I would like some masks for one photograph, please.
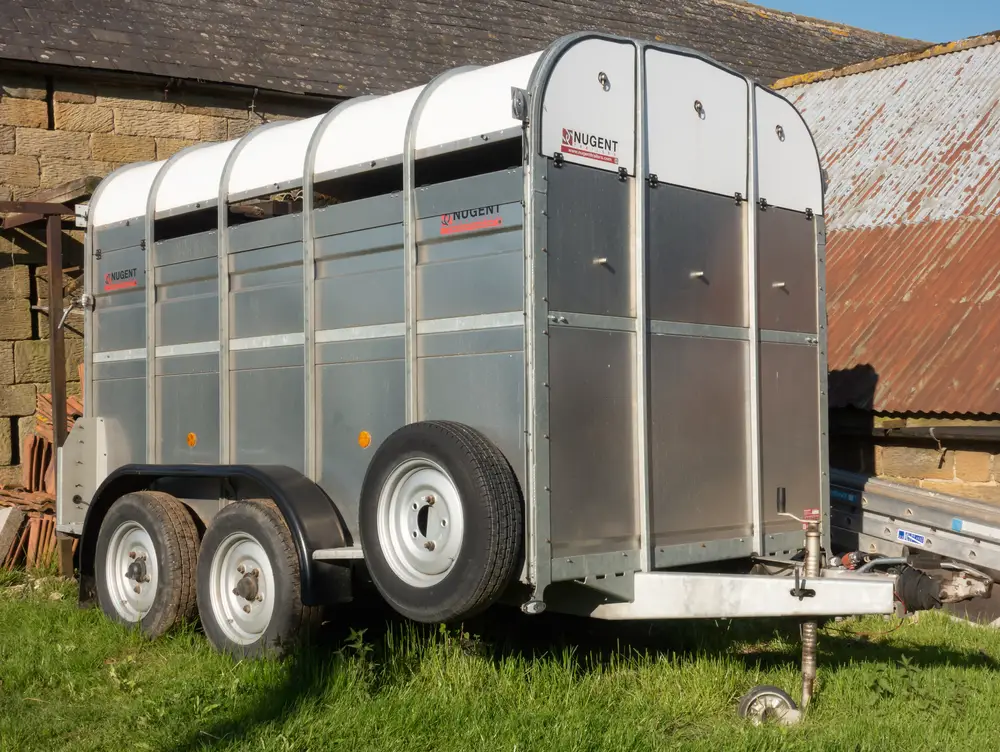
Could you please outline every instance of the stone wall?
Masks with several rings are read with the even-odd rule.
[[[875,475],[891,481],[976,500],[1000,503],[1000,442],[944,440],[939,444],[933,439],[895,438],[876,438],[871,436],[871,427],[894,428],[940,426],[1000,426],[999,422],[984,420],[942,420],[868,417],[867,437],[858,425],[851,434],[832,435],[830,446],[830,462],[833,467]]]
[[[106,79],[92,72],[79,79],[46,75],[46,69],[5,71],[0,62],[0,200],[23,200],[81,177],[102,176],[124,163],[168,158],[182,148],[197,142],[235,139],[265,121],[309,116],[328,111],[333,105],[329,100],[261,94],[235,87],[206,90],[189,83]],[[48,297],[44,226],[41,222],[0,234],[0,485],[18,483],[21,438],[33,429],[36,392],[49,390],[47,313]],[[64,305],[78,293],[83,262],[83,234],[66,223],[63,243],[65,272]],[[80,394],[77,367],[82,358],[82,316],[74,312],[67,321],[66,338],[68,393]]]

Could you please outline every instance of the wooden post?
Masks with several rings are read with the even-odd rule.
[[[65,578],[72,578],[74,575],[74,545],[75,541],[72,537],[61,534],[57,534],[58,570],[58,576]]]

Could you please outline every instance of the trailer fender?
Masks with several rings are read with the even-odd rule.
[[[154,488],[161,481],[169,480],[173,490],[179,482],[213,479],[225,482],[238,493],[234,498],[271,498],[282,513],[296,547],[299,560],[303,604],[309,606],[328,603],[349,592],[350,572],[346,562],[313,561],[312,552],[318,549],[337,548],[350,545],[350,536],[336,505],[320,487],[301,473],[287,466],[227,465],[152,465],[130,464],[118,468],[108,476],[96,491],[85,518],[79,545],[80,607],[88,607],[96,601],[95,567],[96,547],[100,527],[111,505],[125,494]]]

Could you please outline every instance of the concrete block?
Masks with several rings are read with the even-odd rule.
[[[79,178],[94,176],[101,177],[108,174],[113,168],[112,163],[102,161],[54,158],[42,155],[39,159],[40,169],[40,186],[45,187],[54,187]]]
[[[4,183],[13,187],[36,189],[39,185],[40,174],[38,158],[31,156],[12,154],[0,155],[0,178]]]
[[[178,138],[199,141],[221,141],[228,138],[228,128],[226,119],[199,115],[192,115],[181,113],[155,112],[127,109],[115,109],[115,132],[123,135],[146,136],[165,138]]]
[[[156,112],[181,112],[184,108],[181,104],[173,101],[164,101],[165,91],[151,88],[130,88],[101,85],[97,91],[96,104],[114,109],[147,111]]]
[[[27,128],[18,128],[16,133],[17,143],[17,153],[29,156],[44,156],[50,159],[71,159],[88,160],[91,155],[89,134],[76,132]]]
[[[34,415],[20,417],[17,420],[17,445],[19,449],[23,449],[25,440],[29,435],[33,434],[36,426],[36,420]]]
[[[29,339],[32,335],[30,304],[28,300],[6,300],[0,299],[0,341],[22,340]]]
[[[0,418],[0,465],[9,465],[13,463],[15,454],[15,422],[8,418]]]
[[[0,342],[0,387],[12,385],[14,382],[15,375],[13,349],[13,343],[9,342]]]
[[[13,507],[0,507],[0,564],[6,559],[18,541],[22,526],[26,516],[23,510]]]
[[[955,451],[949,450],[942,454],[938,449],[904,446],[883,446],[877,456],[878,465],[877,470],[879,475],[924,479],[946,480],[955,478]]]
[[[0,388],[0,417],[18,417],[34,415],[36,407],[36,390],[34,385],[19,384]]]
[[[10,466],[0,466],[0,487],[9,488],[22,488],[22,472],[20,464]]]
[[[14,343],[15,383],[45,385],[45,391],[50,380],[49,365],[49,340],[33,340]],[[65,339],[64,346],[66,358],[66,381],[76,381],[78,376],[77,369],[83,358],[83,339]]]
[[[15,126],[0,126],[0,154],[11,154],[15,152]]]
[[[156,150],[156,160],[163,160],[167,159],[182,149],[194,144],[198,142],[186,139],[164,138],[155,138]]]
[[[48,109],[45,101],[7,97],[2,97],[0,101],[0,125],[8,125],[33,128],[46,128],[48,124]]]
[[[53,102],[58,103],[85,104],[94,104],[96,100],[95,89],[93,84],[86,82],[56,80],[53,93]]]
[[[114,128],[114,115],[112,109],[96,105],[84,104],[54,103],[55,126],[57,130],[93,133],[104,132],[112,132]]]
[[[961,480],[971,482],[985,482],[991,480],[993,465],[993,457],[989,452],[966,451],[957,451],[956,456],[956,476]]]
[[[16,264],[5,267],[0,267],[0,298],[11,298],[30,299],[30,271],[27,265]]]
[[[153,161],[156,157],[156,143],[152,137],[126,136],[110,134],[92,134],[91,139],[91,151],[93,159],[116,163],[127,163],[139,161]]]
[[[45,79],[41,76],[37,76],[3,73],[0,77],[0,97],[5,98],[30,99],[45,102],[47,91]]]

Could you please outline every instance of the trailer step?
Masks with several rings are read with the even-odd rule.
[[[345,547],[315,550],[312,555],[313,560],[340,560],[363,559],[363,552],[360,546]]]

